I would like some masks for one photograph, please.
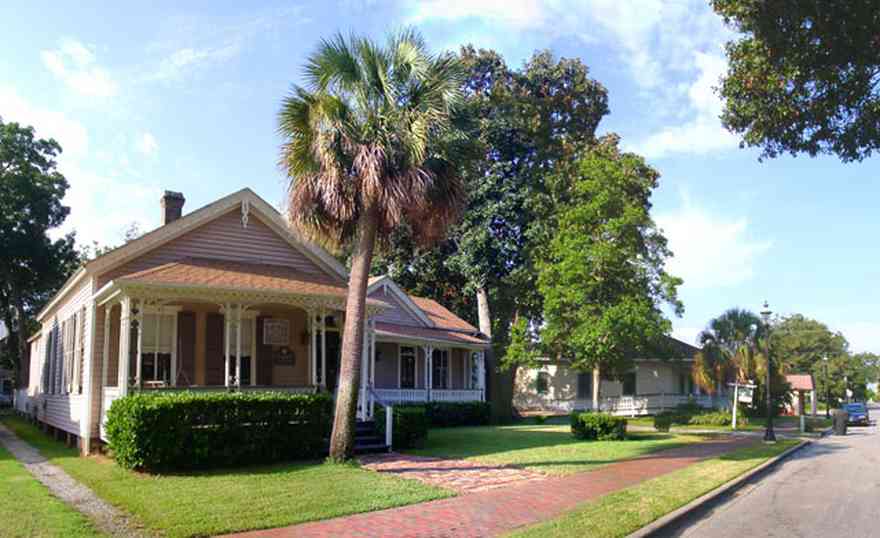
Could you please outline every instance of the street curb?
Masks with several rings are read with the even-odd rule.
[[[724,495],[733,492],[755,476],[770,469],[795,452],[811,444],[812,440],[803,440],[798,444],[740,476],[726,483],[668,514],[656,520],[650,524],[628,535],[627,538],[643,538],[664,536],[664,532],[671,530],[675,525],[681,522],[692,513]]]

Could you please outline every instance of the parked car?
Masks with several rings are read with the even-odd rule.
[[[870,420],[868,410],[864,403],[851,403],[845,405],[844,409],[848,414],[848,424],[870,425]]]

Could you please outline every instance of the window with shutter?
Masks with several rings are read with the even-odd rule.
[[[577,399],[592,399],[592,373],[585,373],[581,372],[577,374]]]

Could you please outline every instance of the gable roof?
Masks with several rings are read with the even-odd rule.
[[[402,290],[388,275],[370,277],[368,284],[368,294],[384,288],[396,298],[398,303],[422,322],[421,326],[401,324],[380,319],[376,320],[376,329],[379,334],[400,338],[451,344],[458,344],[470,347],[483,348],[489,346],[489,339],[483,335],[474,327],[434,300],[411,295]]]
[[[414,298],[401,289],[388,275],[374,277],[370,277],[368,283],[367,294],[374,292],[381,287],[383,287],[392,294],[406,311],[423,324],[428,327],[432,327],[435,325],[433,321],[426,312],[422,310],[414,300]]]
[[[793,390],[802,391],[812,391],[814,388],[813,377],[809,374],[787,374],[785,377],[787,382],[788,382]]]
[[[287,224],[283,216],[274,208],[250,189],[244,188],[184,215],[172,222],[155,229],[86,263],[74,273],[37,316],[38,321],[56,305],[61,298],[86,275],[98,275],[120,266],[183,235],[225,214],[233,208],[240,207],[242,211],[255,212],[263,217],[263,221],[292,247],[300,251],[317,265],[343,282],[347,281],[348,274],[345,268],[334,258],[320,247],[307,240]]]

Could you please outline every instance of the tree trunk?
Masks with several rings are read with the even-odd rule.
[[[27,343],[28,335],[26,334],[27,328],[27,319],[23,301],[20,295],[16,294],[14,297],[14,306],[16,311],[17,323],[17,355],[14,367],[14,374],[17,384],[22,381],[19,377],[25,363],[27,354]],[[9,331],[13,329],[10,326]]]
[[[592,375],[593,382],[592,383],[592,410],[596,412],[600,411],[600,407],[599,403],[600,399],[600,386],[601,382],[600,369],[598,365],[593,368]]]
[[[491,345],[485,352],[484,357],[486,367],[485,372],[486,401],[490,402],[493,421],[499,422],[508,422],[512,416],[512,400],[514,379],[510,372],[500,372],[494,353],[494,349]],[[492,321],[487,288],[482,286],[477,289],[478,320],[480,332],[487,336],[492,344]]]
[[[335,412],[330,444],[330,459],[336,461],[343,461],[353,457],[356,413],[358,399],[366,313],[366,292],[377,231],[378,214],[370,207],[364,211],[358,222],[358,235],[352,258],[352,265],[349,281],[341,356],[341,360]]]

